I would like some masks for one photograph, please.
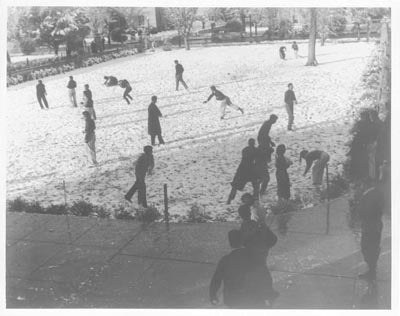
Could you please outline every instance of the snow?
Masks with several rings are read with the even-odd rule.
[[[63,180],[66,185],[67,202],[84,199],[112,210],[121,205],[128,205],[122,198],[134,181],[134,161],[150,141],[147,131],[147,107],[153,94],[158,96],[158,105],[162,113],[161,124],[166,145],[154,147],[155,167],[153,174],[146,179],[148,202],[163,210],[163,183],[168,184],[170,214],[178,216],[185,215],[193,204],[204,206],[211,216],[232,220],[236,219],[241,191],[229,207],[225,205],[233,177],[241,157],[241,149],[245,147],[249,138],[256,138],[259,127],[273,112],[279,116],[278,122],[272,127],[271,136],[276,144],[284,143],[287,147],[287,156],[295,163],[288,169],[292,185],[292,195],[311,195],[311,174],[302,177],[305,166],[298,163],[299,152],[304,148],[326,150],[330,155],[329,167],[331,175],[338,171],[345,158],[347,135],[351,120],[351,105],[363,92],[360,77],[374,46],[367,43],[329,44],[317,48],[318,67],[305,67],[306,58],[294,59],[290,48],[287,61],[278,60],[278,49],[281,44],[198,48],[190,50],[159,51],[121,59],[60,75],[43,79],[47,90],[50,110],[41,110],[36,100],[34,81],[8,89],[7,124],[8,139],[7,200],[21,196],[28,200],[36,200],[46,204],[60,204],[64,203]],[[99,167],[90,167],[83,142],[84,122],[81,118],[82,108],[71,108],[66,87],[69,75],[73,75],[78,84],[77,95],[81,99],[84,83],[90,83],[97,115],[96,144]],[[245,115],[228,107],[225,121],[219,120],[219,103],[214,99],[206,104],[201,103],[209,96],[211,83],[229,96],[233,102],[244,108]],[[295,132],[286,132],[287,116],[283,103],[283,95],[289,82],[293,83],[299,104],[295,106]],[[134,101],[129,106],[122,98],[122,88],[107,88],[102,85],[104,75],[113,75],[120,79],[127,79],[132,84]],[[179,59],[185,69],[184,78],[190,89],[175,92],[174,59]],[[266,206],[276,199],[276,184],[274,163],[270,163],[271,182],[261,202]],[[299,44],[300,54],[306,56],[307,44]],[[252,189],[249,183],[244,190],[251,193]],[[137,207],[135,195],[133,206]]]

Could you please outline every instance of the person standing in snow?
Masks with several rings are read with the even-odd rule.
[[[297,100],[295,94],[293,90],[293,84],[289,82],[288,86],[288,90],[285,92],[284,97],[284,101],[288,115],[288,125],[287,129],[290,131],[294,130],[292,128],[292,127],[294,120],[294,104],[297,104]]]
[[[162,114],[156,104],[157,100],[157,96],[152,96],[150,106],[149,104],[148,111],[148,133],[151,137],[151,143],[153,147],[155,144],[155,139],[157,135],[159,142],[160,145],[165,143],[162,137],[161,125],[160,124],[159,117],[162,117]]]
[[[90,114],[88,111],[84,111],[82,114],[85,120],[85,128],[84,133],[85,135],[84,140],[86,144],[86,147],[90,157],[93,164],[96,165],[98,164],[96,158],[96,152],[95,143],[96,139],[95,134],[95,128],[96,128],[94,120],[92,119]]]
[[[144,153],[140,155],[140,156],[136,162],[135,171],[136,180],[133,186],[129,190],[125,196],[125,199],[130,202],[132,202],[131,199],[137,190],[138,192],[138,204],[144,206],[142,207],[147,207],[146,189],[145,178],[146,174],[152,175],[151,174],[154,167],[153,146],[144,146]]]
[[[258,180],[258,176],[256,173],[255,165],[255,161],[257,153],[257,149],[255,146],[255,140],[252,138],[248,140],[248,146],[242,150],[242,158],[233,180],[231,184],[232,188],[228,198],[227,204],[230,204],[235,197],[238,190],[242,191],[247,183],[251,181],[253,188],[253,193],[254,197],[258,199],[258,186],[259,188]]]
[[[284,155],[286,151],[286,148],[284,144],[277,145],[276,154],[276,171],[277,191],[278,199],[290,200],[290,183],[289,176],[287,170],[293,163],[287,158]]]
[[[271,139],[269,135],[272,125],[276,123],[278,118],[275,114],[271,114],[269,120],[265,121],[259,130],[257,138],[259,146],[269,151],[269,155],[268,162],[272,161],[271,160],[271,155],[273,151],[273,146],[274,148],[275,144]]]
[[[68,92],[71,104],[72,104],[72,107],[77,107],[76,95],[76,91],[75,90],[77,86],[76,81],[73,80],[73,76],[69,76],[69,80],[70,79],[67,86],[68,90]]]
[[[179,83],[181,82],[185,89],[186,89],[187,91],[188,87],[184,80],[183,79],[183,75],[184,69],[182,65],[177,61],[179,60],[175,60],[175,65],[176,75],[175,73],[176,81],[176,91],[180,90],[179,89]]]
[[[210,88],[212,93],[210,95],[207,100],[203,102],[204,104],[211,100],[211,98],[215,96],[216,99],[221,102],[220,104],[221,120],[224,119],[226,108],[228,106],[240,111],[243,115],[244,113],[244,112],[242,108],[232,103],[229,97],[225,95],[220,91],[216,89],[216,88],[213,84]]]
[[[44,104],[47,109],[49,109],[48,103],[46,97],[47,94],[45,86],[42,82],[42,80],[38,80],[38,84],[36,86],[36,91],[37,99],[42,110],[43,109],[44,109],[42,102],[42,100]]]
[[[127,102],[127,104],[130,104],[129,98],[131,100],[133,100],[129,93],[133,90],[132,89],[129,83],[126,79],[122,79],[124,80],[121,80],[117,83],[119,84],[121,88],[125,89],[123,96],[123,97]]]
[[[91,91],[88,84],[86,84],[84,85],[83,98],[84,99],[83,104],[84,106],[86,111],[89,112],[93,120],[96,120],[96,114],[94,108],[94,104]]]
[[[299,51],[298,45],[295,40],[294,42],[293,40],[292,46],[292,50],[293,48],[295,58],[298,58],[298,49]]]
[[[279,49],[279,55],[282,60],[285,60],[285,56],[286,48],[285,46],[281,46]]]
[[[257,148],[255,159],[255,166],[256,174],[258,177],[258,182],[260,186],[259,189],[259,194],[262,195],[266,193],[266,191],[270,178],[268,167],[268,163],[271,159],[271,154],[273,150],[272,148],[266,148],[259,145]]]
[[[329,154],[323,151],[319,150],[314,150],[310,152],[306,150],[302,150],[300,153],[300,163],[303,158],[306,162],[306,168],[304,172],[303,176],[305,176],[311,167],[315,160],[314,166],[312,171],[313,185],[317,186],[322,184],[323,179],[324,171],[330,158]]]

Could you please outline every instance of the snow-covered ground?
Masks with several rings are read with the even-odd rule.
[[[45,79],[51,110],[41,111],[35,96],[35,81],[8,88],[7,121],[8,140],[7,199],[20,197],[45,203],[61,204],[64,200],[63,180],[66,184],[67,202],[84,199],[106,207],[111,211],[120,205],[127,205],[122,197],[134,182],[134,161],[150,141],[147,131],[147,107],[153,94],[159,97],[158,105],[164,116],[161,120],[166,145],[154,149],[156,167],[152,176],[147,177],[148,201],[163,209],[163,184],[168,183],[170,214],[185,215],[193,204],[203,205],[214,218],[235,219],[241,192],[229,208],[225,204],[233,177],[241,157],[241,151],[250,137],[256,138],[259,127],[273,112],[280,117],[272,129],[271,135],[276,144],[283,143],[287,146],[287,155],[294,163],[289,170],[292,186],[292,194],[309,195],[311,190],[311,174],[303,178],[304,164],[298,162],[299,152],[304,148],[326,150],[330,155],[330,172],[335,174],[345,157],[347,134],[349,128],[351,103],[361,95],[360,77],[374,44],[362,43],[330,44],[317,48],[318,67],[305,67],[306,58],[294,59],[290,48],[287,61],[278,60],[278,44],[203,48],[189,50],[161,51],[125,58]],[[98,117],[96,135],[99,166],[93,169],[87,161],[82,132],[85,123],[81,118],[82,108],[70,108],[66,87],[69,75],[73,75],[78,84],[78,95],[80,100],[85,82],[90,84]],[[214,84],[245,110],[244,116],[229,108],[226,120],[219,120],[219,103],[214,99],[206,104],[201,103],[210,95],[210,84]],[[283,105],[283,95],[289,82],[293,83],[299,104],[295,108],[295,132],[286,132],[287,115]],[[129,80],[132,84],[134,101],[130,106],[123,100],[121,88],[107,88],[102,85],[104,75],[112,75]],[[174,59],[179,59],[185,68],[184,78],[191,90],[175,92]],[[271,180],[267,195],[262,198],[264,205],[276,199],[275,167],[271,164]],[[307,44],[300,44],[300,55],[306,55]],[[249,183],[245,191],[253,191]],[[133,207],[137,206],[135,197]]]

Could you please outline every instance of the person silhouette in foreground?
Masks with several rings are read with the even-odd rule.
[[[207,100],[203,102],[204,104],[211,100],[211,98],[215,96],[216,100],[221,101],[220,106],[220,115],[221,120],[225,118],[226,107],[229,106],[235,109],[240,111],[243,115],[244,114],[244,110],[240,107],[232,103],[229,97],[225,95],[213,85],[210,88],[212,93],[210,95]]]
[[[132,202],[131,199],[137,190],[138,192],[138,204],[144,206],[142,207],[147,207],[146,189],[145,178],[146,174],[152,175],[151,174],[154,167],[153,146],[144,146],[144,153],[142,153],[136,162],[135,171],[136,180],[134,184],[130,189],[125,196],[125,199],[130,202]]]
[[[242,191],[247,183],[251,182],[253,187],[253,191],[254,197],[258,198],[259,190],[258,176],[256,173],[256,169],[255,162],[257,153],[257,149],[255,146],[255,140],[252,138],[248,140],[248,146],[242,150],[242,158],[238,168],[231,184],[232,187],[226,204],[230,204],[235,197],[237,192],[237,190]]]

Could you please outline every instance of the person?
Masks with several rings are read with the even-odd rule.
[[[255,170],[256,174],[258,177],[258,182],[260,186],[259,189],[259,194],[262,195],[266,193],[266,191],[270,178],[268,167],[268,163],[271,159],[271,154],[274,150],[270,147],[267,148],[260,145],[259,145],[256,152],[255,159]]]
[[[227,204],[229,205],[236,195],[237,190],[242,191],[247,183],[251,181],[253,188],[253,194],[255,198],[258,198],[258,186],[259,188],[258,180],[258,176],[256,175],[255,164],[255,160],[257,152],[255,145],[255,140],[252,138],[248,140],[248,146],[242,150],[242,158],[238,168],[233,179],[231,183],[232,188],[228,198]]]
[[[365,273],[359,275],[359,278],[369,281],[374,281],[376,278],[377,263],[380,255],[380,247],[382,228],[383,230],[382,216],[385,205],[385,186],[388,185],[387,176],[382,172],[380,176],[380,180],[378,184],[367,190],[363,194],[357,207],[359,216],[361,221],[361,250],[365,262],[367,263],[368,269]]]
[[[75,88],[77,87],[76,81],[73,80],[73,76],[69,76],[69,81],[67,87],[69,89],[68,92],[71,103],[73,107],[77,107],[76,94]]]
[[[220,91],[216,89],[216,88],[213,84],[210,88],[212,93],[211,94],[206,101],[202,103],[206,103],[211,100],[211,99],[214,95],[218,101],[221,101],[220,106],[221,120],[223,120],[225,115],[226,107],[229,106],[235,109],[240,111],[243,115],[244,113],[244,112],[242,108],[232,103],[229,97],[225,95]]]
[[[284,144],[277,145],[276,154],[276,165],[275,163],[276,169],[277,191],[278,197],[279,199],[290,200],[290,182],[287,170],[292,164],[292,162],[284,156],[285,152],[286,152],[286,148]]]
[[[83,103],[86,111],[89,112],[93,120],[96,120],[96,114],[94,108],[94,104],[91,91],[88,84],[85,84],[84,87],[83,96],[84,94],[84,99]]]
[[[273,146],[274,148],[275,144],[271,139],[269,135],[272,125],[276,123],[278,118],[275,114],[271,114],[269,120],[265,121],[262,125],[258,133],[257,139],[259,146],[260,147],[268,150],[269,151],[268,162],[272,161],[271,160],[271,155],[273,151]]]
[[[86,147],[92,162],[95,165],[97,165],[95,143],[96,139],[95,134],[95,128],[96,128],[94,120],[92,119],[90,113],[87,111],[85,111],[82,113],[85,120],[85,128],[84,133],[85,135],[84,140],[86,144]]]
[[[176,75],[175,73],[176,81],[176,91],[180,90],[179,89],[179,82],[181,82],[185,89],[188,90],[188,86],[187,85],[183,79],[183,75],[184,69],[182,65],[177,61],[179,60],[175,60],[175,65]]]
[[[157,135],[159,142],[160,145],[165,143],[162,137],[161,125],[160,124],[159,117],[162,117],[162,114],[156,104],[157,100],[157,96],[152,96],[151,98],[151,102],[148,108],[148,133],[151,137],[151,143],[153,147],[155,144],[155,139]]]
[[[305,177],[315,160],[314,166],[312,172],[313,185],[317,186],[322,184],[323,179],[324,171],[330,158],[329,154],[323,151],[319,150],[314,150],[310,152],[306,150],[302,150],[300,153],[300,164],[303,158],[306,162],[306,168],[303,175]]]
[[[282,60],[285,60],[285,56],[286,48],[285,46],[281,46],[279,49],[279,55]]]
[[[292,46],[292,50],[293,48],[295,58],[298,58],[298,45],[296,41],[293,41]]]
[[[116,77],[112,76],[104,76],[105,81],[104,83],[107,87],[116,86],[118,85],[118,79]]]
[[[123,96],[123,98],[128,102],[126,103],[130,104],[129,98],[131,100],[133,100],[132,96],[129,94],[132,90],[132,89],[129,83],[126,79],[122,79],[124,80],[121,80],[117,83],[121,86],[120,87],[125,89]]]
[[[126,201],[132,202],[131,199],[137,190],[138,192],[138,204],[144,206],[142,207],[147,207],[146,189],[145,178],[146,174],[151,175],[154,167],[153,146],[144,146],[143,151],[145,152],[141,154],[136,162],[135,168],[135,172],[136,180],[133,186],[129,190],[125,196]]]
[[[295,94],[293,90],[293,85],[294,84],[290,83],[288,85],[288,89],[285,93],[284,96],[284,100],[286,108],[288,115],[288,125],[287,127],[288,131],[292,131],[292,127],[294,120],[294,106],[293,108],[294,103],[297,104],[297,100]]]
[[[270,275],[265,266],[256,261],[249,248],[243,247],[242,242],[241,234],[239,230],[232,230],[228,232],[228,241],[232,249],[230,253],[222,257],[219,261],[216,269],[212,277],[209,288],[209,294],[210,300],[213,305],[217,305],[219,302],[217,294],[223,283],[223,304],[229,308],[258,308],[266,307],[265,303],[270,293],[269,283],[273,284]]]
[[[94,55],[95,54],[97,53],[97,47],[95,41],[93,40],[90,45],[91,51]]]
[[[382,155],[377,151],[379,138],[381,136],[384,129],[384,123],[380,119],[377,110],[372,110],[369,112],[371,124],[371,138],[367,147],[368,157],[369,177],[374,180],[376,180],[379,173],[379,166],[381,166],[383,162]]]
[[[36,85],[36,89],[37,99],[42,110],[46,108],[49,109],[49,106],[46,97],[47,94],[45,86],[42,82],[42,80],[38,80],[38,84]],[[44,107],[42,103],[42,100],[45,106],[45,107]]]

